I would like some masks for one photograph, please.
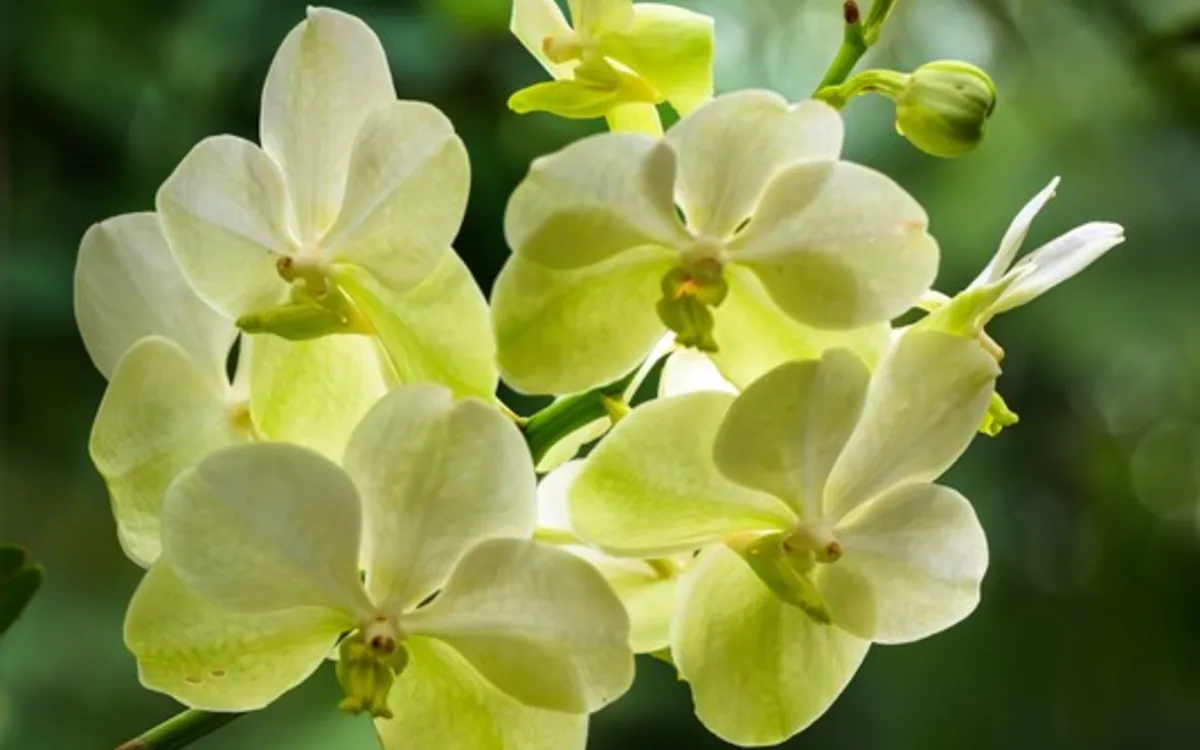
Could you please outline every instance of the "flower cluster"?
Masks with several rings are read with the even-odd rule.
[[[89,451],[108,488],[122,548],[147,571],[129,607],[124,634],[144,684],[194,708],[233,712],[260,709],[334,659],[345,711],[371,715],[385,748],[582,749],[589,716],[631,685],[635,651],[670,660],[691,687],[700,721],[737,745],[776,744],[818,719],[846,685],[872,645],[912,642],[950,627],[975,609],[988,560],[986,537],[968,500],[936,481],[976,436],[1016,421],[994,390],[1003,352],[984,330],[989,321],[1074,275],[1123,239],[1119,225],[1088,223],[1017,261],[1020,244],[1057,181],[1021,211],[989,266],[958,296],[932,291],[940,253],[921,204],[883,173],[842,159],[843,124],[832,95],[794,104],[767,90],[712,95],[712,19],[669,6],[614,0],[571,0],[569,22],[552,0],[515,0],[512,30],[554,78],[513,95],[514,110],[608,119],[612,129],[537,159],[510,199],[503,229],[512,251],[488,303],[451,245],[467,206],[467,152],[447,118],[431,105],[397,99],[380,40],[356,17],[316,8],[282,41],[263,87],[260,146],[228,135],[205,139],[190,152],[158,192],[155,212],[118,216],[94,226],[82,239],[75,281],[76,316],[90,356],[109,384],[95,421]],[[499,374],[515,390],[559,397],[546,413],[574,415],[566,421],[513,415],[494,395]],[[949,122],[932,108],[955,86],[915,103],[928,78],[907,92],[905,122]],[[661,361],[658,397],[635,405],[633,394]],[[655,106],[666,101],[683,117],[663,134]],[[928,313],[905,327],[891,322],[914,307]]]

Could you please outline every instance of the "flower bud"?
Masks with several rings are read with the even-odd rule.
[[[995,107],[998,92],[988,75],[977,67],[961,61],[937,61],[921,66],[909,76],[906,85],[896,98],[896,129],[916,146],[930,155],[948,158],[964,155],[975,147],[983,138],[985,124]]]

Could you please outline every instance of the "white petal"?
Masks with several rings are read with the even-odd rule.
[[[364,120],[376,108],[395,100],[395,92],[386,57],[379,39],[368,26],[356,17],[331,9],[309,7],[305,19],[286,36],[269,69],[262,96],[261,139],[264,148],[281,168],[287,183],[300,240],[306,243],[319,238],[336,218],[346,185],[352,144]]]
[[[844,689],[866,655],[870,643],[831,625],[818,623],[804,611],[777,598],[736,553],[721,545],[705,551],[680,584],[678,608],[672,624],[672,656],[684,679],[691,684],[698,717],[708,729],[726,741],[745,746],[777,744],[806,728],[826,711]]]
[[[1007,273],[1014,261],[1030,229],[1032,222],[1048,202],[1054,196],[1061,179],[1056,176],[1047,186],[1025,205],[1017,215],[1006,232],[995,255],[981,273],[971,284],[969,288],[974,288],[994,283]]]
[[[737,393],[736,387],[723,377],[707,354],[693,349],[684,349],[673,352],[669,355],[661,371],[658,394],[660,399],[705,390],[720,391],[733,394]]]
[[[902,643],[921,639],[952,626],[970,614],[979,602],[980,586],[988,564],[987,540],[970,503],[954,490],[937,485],[917,483],[896,488],[866,505],[860,512],[834,530],[844,554],[836,562],[818,566],[815,581],[837,625],[861,637],[881,643]]]
[[[410,385],[396,388],[377,404],[356,429],[347,448],[344,464],[362,492],[365,526],[363,557],[371,599],[393,614],[417,604],[441,586],[458,560],[477,542],[497,537],[529,536],[535,523],[535,476],[528,450],[516,425],[496,409],[474,400],[454,401],[448,389],[430,385]]]
[[[289,287],[277,273],[276,259],[293,251],[286,227],[286,189],[277,165],[253,143],[230,136],[216,136],[205,139],[192,149],[158,191],[156,203],[163,231],[185,277],[202,299],[232,318],[278,304],[286,295]]]
[[[124,643],[137,659],[140,682],[147,688],[168,694],[191,708],[209,711],[239,712],[261,709],[311,676],[335,646],[339,633],[354,626],[354,621],[321,608],[304,608],[252,614],[232,613],[201,598],[181,582],[169,566],[159,563],[148,571],[131,600],[124,627]]]
[[[466,554],[433,602],[402,619],[401,626],[408,632],[432,636],[451,645],[494,685],[529,706],[579,713],[597,710],[626,692],[633,679],[633,657],[629,645],[629,619],[616,596],[599,572],[586,561],[552,546],[528,540],[496,539],[478,544]]]
[[[927,232],[928,218],[919,203],[888,177],[868,168],[845,162],[810,162],[783,171],[771,183],[746,230],[729,247],[732,258],[755,271],[777,305],[797,320],[817,327],[846,329],[887,321],[907,311],[928,290],[937,272],[938,244]]]
[[[742,91],[721,96],[692,113],[669,130],[664,140],[678,152],[679,168],[676,191],[689,225],[696,233],[717,239],[726,239],[752,214],[772,178],[793,164],[812,159],[833,160],[840,154],[843,135],[842,121],[836,110],[821,102],[811,101],[790,105],[776,93],[764,91]]]
[[[734,402],[718,433],[713,454],[718,468],[729,479],[785,500],[803,518],[818,519],[823,511],[823,496],[828,475],[859,421],[870,377],[865,365],[848,350],[832,350],[819,359],[784,364],[755,381]]]
[[[1082,271],[1112,248],[1124,242],[1124,230],[1120,225],[1103,222],[1093,222],[1077,228],[1041,247],[1019,261],[1013,269],[1014,273],[1023,273],[1005,291],[994,309],[996,314],[1025,304]]]
[[[360,335],[331,335],[311,340],[295,342],[269,335],[253,336],[249,350],[250,372],[250,408],[253,422],[264,438],[297,444],[317,451],[334,461],[340,461],[350,435],[365,414],[386,391],[382,370],[373,338]]]
[[[644,557],[686,552],[734,534],[790,528],[796,520],[793,512],[780,500],[733,483],[719,472],[712,459],[715,436],[734,398],[727,393],[704,391],[652,402],[638,407],[620,422],[586,459],[584,468],[570,488],[570,524],[580,536],[604,550],[621,556]]]
[[[175,342],[161,337],[148,337],[137,342],[119,362],[103,398],[93,426],[89,444],[91,458],[108,486],[121,545],[132,560],[146,567],[157,559],[161,550],[160,530],[161,508],[168,487],[176,475],[215,450],[249,440],[251,429],[247,419],[239,420],[230,403],[228,383],[214,377]]]
[[[892,487],[905,482],[928,482],[940,475],[966,450],[986,412],[999,370],[995,359],[975,341],[939,332],[912,330],[902,335],[874,374],[859,424],[830,475],[826,495],[825,513],[836,520]]]
[[[416,636],[405,643],[410,655],[408,667],[397,678],[389,694],[388,704],[395,718],[375,720],[375,726],[385,750],[584,750],[587,734],[587,716],[538,709],[526,706],[492,686],[453,648],[434,639]]]
[[[357,490],[345,471],[313,451],[282,443],[259,443],[220,450],[180,475],[172,484],[163,507],[163,558],[189,587],[216,604],[237,612],[268,612],[299,607],[320,607],[361,619],[374,613],[360,582],[358,562],[362,516]]]
[[[438,266],[459,230],[466,207],[470,178],[466,149],[446,116],[430,104],[406,101],[387,104],[367,118],[357,136],[350,159],[349,178],[341,214],[321,244],[333,262],[355,263],[370,271],[392,288],[402,292],[421,282]]]
[[[511,195],[505,215],[505,236],[510,247],[520,256],[551,268],[566,269],[591,266],[630,249],[650,245],[682,250],[691,241],[676,215],[672,196],[676,169],[674,152],[660,141],[639,134],[607,133],[580,140],[553,154],[534,160],[527,176]]]
[[[116,216],[89,228],[81,242],[74,278],[74,309],[84,343],[95,365],[105,377],[110,379],[118,361],[137,340],[150,335],[161,335],[178,343],[201,367],[210,367],[215,379],[224,380],[227,355],[237,332],[232,321],[203,302],[188,285],[162,235],[157,216],[151,212]]]

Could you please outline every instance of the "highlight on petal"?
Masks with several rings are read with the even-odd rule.
[[[887,321],[909,310],[930,287],[938,267],[938,245],[927,231],[928,219],[922,207],[896,183],[882,173],[848,162],[813,162],[788,168],[773,179],[748,227],[729,245],[732,258],[755,272],[777,305],[800,322],[823,328],[847,329]]]
[[[466,207],[470,176],[466,149],[448,118],[434,106],[420,102],[401,101],[382,106],[364,120],[350,155],[349,176],[341,212],[321,244],[333,262],[358,264],[399,292],[406,290],[422,282],[443,260],[460,228]]]
[[[684,247],[691,241],[676,215],[674,205],[675,154],[670,148],[643,135],[611,133],[593,136],[572,144],[557,153],[535,159],[527,176],[511,196],[505,216],[505,233],[509,246],[520,256],[553,269],[571,269],[594,265],[631,249],[649,245],[672,249]]]
[[[745,388],[760,377],[785,362],[818,358],[823,351],[834,348],[845,348],[854,352],[871,370],[877,365],[889,342],[890,326],[884,322],[848,330],[817,329],[802,324],[787,314],[772,300],[755,274],[734,264],[725,268],[725,275],[729,293],[715,313],[714,337],[719,350],[709,355],[722,376],[739,388]]]
[[[995,283],[1009,271],[1030,229],[1032,222],[1053,196],[1062,178],[1056,177],[1048,185],[1024,206],[1014,219],[1004,236],[996,253],[989,263],[968,288],[975,288]]]
[[[680,349],[670,354],[665,362],[660,375],[658,397],[665,398],[700,391],[718,391],[737,395],[738,389],[721,375],[708,354],[692,349]]]
[[[524,705],[500,691],[479,675],[466,659],[448,645],[431,638],[413,636],[404,643],[409,655],[408,666],[397,678],[389,694],[388,705],[394,715],[393,719],[376,719],[375,727],[385,750],[411,750],[415,748],[435,748],[439,750],[583,750],[586,743],[588,716],[543,710]]]
[[[586,268],[558,272],[517,255],[511,256],[499,274],[492,292],[492,314],[498,348],[498,360],[503,380],[519,392],[561,395],[580,392],[614,381],[638,365],[665,332],[654,305],[661,296],[660,280],[677,262],[674,255],[659,248],[641,248]]]
[[[107,378],[111,378],[119,360],[134,343],[145,336],[160,335],[177,342],[201,366],[208,364],[215,370],[214,377],[224,378],[226,357],[237,333],[232,321],[201,300],[186,281],[164,239],[156,214],[146,212],[113,217],[90,227],[83,237],[74,274],[74,308],[82,339],[95,366]]]
[[[319,238],[334,222],[346,188],[352,145],[362,125],[372,111],[395,100],[395,91],[384,50],[377,36],[361,19],[329,8],[309,7],[304,20],[287,35],[273,59],[263,88],[260,130],[263,149],[275,160],[286,179],[299,240],[306,244]]]
[[[184,472],[172,483],[163,507],[163,558],[190,589],[221,607],[238,612],[259,613],[303,607],[319,607],[361,620],[374,612],[359,578],[359,554],[362,514],[355,485],[341,468],[311,450],[283,443],[258,443],[219,450]]]
[[[189,152],[157,192],[156,204],[162,230],[186,279],[201,298],[232,319],[281,303],[288,291],[288,284],[277,274],[276,259],[292,252],[293,244],[287,229],[287,194],[282,175],[275,163],[253,143],[231,136],[213,136],[202,141]]]
[[[271,335],[257,335],[248,351],[250,372],[250,411],[254,424],[264,438],[297,444],[317,451],[333,461],[340,461],[350,435],[361,419],[386,391],[382,368],[372,338],[359,335],[330,335],[315,339],[295,342]]]
[[[873,500],[835,530],[844,555],[836,562],[816,567],[815,582],[837,625],[850,632],[878,643],[903,643],[918,640],[950,627],[970,615],[980,600],[980,586],[988,564],[987,539],[970,503],[956,491],[939,485],[916,483],[898,487]]]
[[[638,74],[661,92],[681,116],[686,116],[713,96],[714,24],[712,17],[674,6],[651,3],[633,4],[634,16],[632,24],[628,29],[604,34],[602,52]]]
[[[223,376],[214,379],[209,368],[200,366],[177,342],[153,335],[137,342],[117,364],[93,425],[88,449],[92,460],[108,487],[121,545],[132,561],[147,567],[157,559],[161,551],[160,530],[161,507],[168,487],[176,475],[215,450],[250,439],[249,425],[239,425],[229,403],[229,387]]]
[[[456,253],[445,254],[436,268],[418,285],[403,291],[394,289],[365,269],[350,264],[334,268],[335,279],[369,321],[385,352],[392,379],[401,383],[438,383],[450,388],[458,395],[490,399],[494,394],[498,378],[495,361],[496,350],[487,303],[469,270]]]
[[[408,632],[433,637],[451,645],[489,682],[526,705],[574,713],[596,711],[624,693],[632,683],[634,670],[633,656],[629,646],[629,618],[612,589],[596,569],[579,557],[540,542],[512,539],[495,539],[478,544],[464,556],[434,602],[403,618],[401,626]]]
[[[967,448],[987,409],[999,370],[996,360],[974,340],[935,331],[911,330],[901,335],[874,375],[859,424],[830,475],[826,495],[826,513],[836,519],[901,482],[929,482],[946,470]]]
[[[530,456],[517,426],[492,406],[473,400],[455,401],[447,389],[430,385],[410,385],[393,389],[361,422],[347,446],[344,465],[361,492],[365,527],[363,559],[372,600],[394,614],[416,605],[440,588],[460,558],[477,543],[491,538],[529,536],[535,524],[535,476]]]
[[[231,613],[194,594],[166,564],[156,564],[148,571],[131,600],[124,625],[124,643],[137,659],[140,682],[147,688],[167,694],[191,708],[209,711],[236,712],[262,709],[312,675],[334,647],[341,632],[354,626],[354,622],[322,608],[302,608],[251,614]]]
[[[1123,226],[1106,222],[1094,222],[1079,227],[1055,239],[1021,259],[1013,268],[1013,272],[1022,274],[1004,292],[993,311],[997,314],[1025,304],[1084,270],[1108,251],[1125,241]]]
[[[510,25],[510,30],[528,51],[532,55],[543,65],[554,79],[570,78],[572,65],[555,63],[546,56],[544,49],[544,43],[547,38],[564,38],[572,32],[571,28],[555,0],[514,0]]]
[[[677,194],[689,226],[696,234],[726,240],[753,213],[773,177],[796,163],[814,160],[836,160],[842,148],[843,128],[839,113],[824,103],[809,100],[792,106],[777,94],[759,89],[723,95],[706,104],[670,129],[664,139],[677,152],[679,159]]]
[[[785,500],[801,518],[819,519],[823,511],[823,496],[828,475],[860,420],[870,375],[865,366],[852,352],[839,348],[825,353],[821,359],[783,364],[750,385],[734,402],[717,434],[713,456],[719,470],[733,481]]]
[[[745,746],[777,744],[806,728],[826,711],[844,689],[866,655],[870,643],[831,625],[821,624],[799,608],[782,602],[735,552],[722,545],[706,550],[682,581],[677,610],[672,626],[672,654],[675,664],[691,686],[698,716],[708,729],[726,741]]]
[[[719,472],[712,459],[714,440],[734,398],[727,393],[707,391],[647,403],[622,420],[589,456],[570,490],[570,524],[581,537],[610,553],[623,556],[646,557],[690,551],[735,533],[789,529],[797,517],[782,501],[731,482]]]

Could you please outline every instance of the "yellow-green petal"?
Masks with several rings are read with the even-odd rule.
[[[652,3],[634,4],[634,21],[628,29],[604,34],[600,47],[603,53],[626,66],[659,90],[681,116],[685,116],[710,99],[713,93],[714,23],[711,17],[675,6]]]
[[[545,112],[569,119],[589,119],[603,117],[616,109],[640,103],[653,105],[659,98],[659,94],[634,75],[611,68],[597,75],[537,83],[519,90],[509,97],[507,106],[516,113]]]
[[[834,530],[844,554],[834,563],[818,566],[814,580],[838,627],[878,643],[906,643],[924,638],[954,625],[969,615],[979,603],[981,582],[988,566],[988,549],[985,534],[970,503],[955,490],[937,485],[917,483],[900,486],[865,505],[861,512]]]
[[[571,269],[594,265],[629,250],[647,245],[681,249],[690,241],[675,212],[673,193],[676,164],[674,151],[651,138],[635,134],[608,133],[580,140],[556,153],[534,160],[529,173],[511,196],[505,215],[505,239],[516,254],[552,269]]]
[[[584,714],[599,709],[622,695],[633,682],[634,664],[629,644],[629,618],[613,590],[593,566],[573,554],[539,542],[515,539],[495,539],[478,544],[465,555],[433,603],[403,618],[400,626],[408,632],[434,637],[452,646],[495,686],[528,706]]]
[[[764,584],[739,555],[722,545],[707,550],[681,583],[677,612],[672,624],[672,656],[683,678],[690,683],[698,717],[709,730],[728,742],[744,746],[775,745],[796,734],[820,717],[843,691],[865,657],[870,644],[832,625],[822,624],[797,607],[783,602]]]
[[[137,659],[139,679],[146,688],[167,694],[191,708],[208,711],[235,712],[259,710],[305,680],[321,665],[343,631],[353,626],[353,622],[321,608],[300,608],[271,613],[234,614],[199,597],[178,579],[169,566],[160,563],[149,569],[130,602],[124,625],[124,643]]]
[[[784,170],[772,181],[746,230],[728,248],[733,259],[754,271],[778,306],[800,322],[823,328],[847,329],[887,321],[910,309],[930,287],[938,267],[938,245],[927,230],[928,220],[923,208],[893,180],[879,172],[847,162],[810,162]]]
[[[554,270],[515,255],[510,257],[498,276],[492,294],[492,313],[498,347],[498,361],[504,381],[520,392],[561,395],[579,392],[614,381],[637,366],[666,331],[654,308],[661,295],[660,280],[675,264],[674,255],[660,249],[646,248],[626,253],[590,267],[571,270]]]
[[[571,29],[562,11],[554,0],[513,0],[510,31],[522,44],[546,69],[555,78],[560,79],[570,77],[572,65],[552,62],[546,55],[544,49],[544,39],[556,37],[564,37],[571,33]]]
[[[208,368],[199,366],[179,344],[161,337],[147,337],[136,343],[118,363],[97,414],[90,437],[89,454],[108,487],[120,541],[127,555],[143,567],[156,561],[161,551],[160,531],[161,508],[168,486],[176,475],[215,450],[250,439],[249,421],[231,404],[228,383],[214,378]]]
[[[386,391],[382,368],[373,339],[366,335],[332,335],[305,341],[291,341],[271,335],[253,335],[248,351],[250,372],[250,414],[262,438],[298,444],[317,451],[334,461],[340,461],[350,435],[363,416]]]
[[[159,189],[155,202],[163,231],[182,272],[198,296],[232,319],[280,304],[288,294],[288,284],[277,274],[276,259],[293,252],[294,242],[289,234],[287,217],[288,197],[282,172],[272,159],[253,143],[230,135],[209,137],[193,147]]]
[[[377,108],[364,122],[354,142],[344,200],[338,218],[320,244],[331,262],[356,264],[371,272],[391,288],[401,292],[417,285],[432,273],[449,253],[464,216],[470,184],[470,172],[466,150],[448,118],[434,106],[421,102],[399,101]]]
[[[148,335],[160,335],[179,343],[201,366],[210,365],[214,379],[224,380],[226,359],[236,333],[233,322],[201,300],[185,280],[162,234],[157,215],[147,212],[113,217],[90,227],[82,239],[74,276],[74,308],[82,339],[94,364],[106,378],[111,378],[119,360],[136,341]]]
[[[386,354],[392,379],[401,383],[438,383],[448,387],[460,396],[493,397],[498,379],[495,362],[495,346],[487,303],[469,270],[456,253],[446,253],[436,269],[415,287],[402,291],[394,289],[365,269],[351,265],[335,267],[335,278],[371,324]]]
[[[723,95],[704,105],[670,129],[664,138],[676,151],[679,157],[678,198],[689,225],[697,234],[725,240],[752,214],[772,178],[790,166],[805,160],[836,160],[842,147],[843,129],[840,115],[828,105],[812,101],[791,105],[774,92],[751,90]]]
[[[859,421],[868,387],[869,372],[855,354],[843,349],[827,351],[820,359],[784,364],[755,381],[735,400],[717,434],[714,453],[716,465],[727,478],[785,500],[802,518],[821,518],[825,485],[831,470]]]
[[[720,473],[712,460],[716,434],[734,398],[728,393],[706,391],[655,401],[639,407],[622,420],[588,457],[570,489],[570,525],[581,537],[610,553],[623,556],[646,557],[685,552],[738,533],[785,529],[795,522],[795,514],[778,499],[733,483]]]
[[[384,50],[377,36],[361,19],[333,9],[309,7],[305,19],[287,35],[273,59],[263,89],[260,130],[263,148],[277,162],[287,181],[298,239],[306,243],[316,240],[335,222],[346,186],[351,147],[364,121],[373,110],[395,100],[395,91]]]
[[[500,536],[529,536],[535,523],[535,476],[531,458],[517,426],[497,409],[474,399],[455,401],[447,389],[427,384],[400,386],[387,395],[360,423],[347,447],[344,465],[361,492],[364,517],[364,547],[362,556],[372,600],[394,613],[413,607],[441,587],[460,558],[477,542]]]
[[[412,750],[417,747],[444,750],[585,750],[588,716],[539,709],[526,706],[492,686],[453,648],[434,639],[417,636],[407,640],[405,646],[409,653],[408,666],[397,678],[390,692],[388,704],[393,714],[393,719],[376,719],[375,727],[385,750]]]
[[[994,358],[974,340],[936,331],[911,330],[902,335],[874,374],[859,425],[830,474],[826,496],[826,513],[835,519],[845,517],[850,511],[902,482],[930,482],[947,469],[966,450],[987,410],[999,368]]]
[[[319,607],[360,620],[375,612],[360,581],[359,554],[362,517],[358,493],[351,479],[340,467],[311,450],[284,443],[257,443],[218,450],[174,480],[163,506],[163,558],[190,589],[223,608],[239,612],[264,613],[301,607]]]

